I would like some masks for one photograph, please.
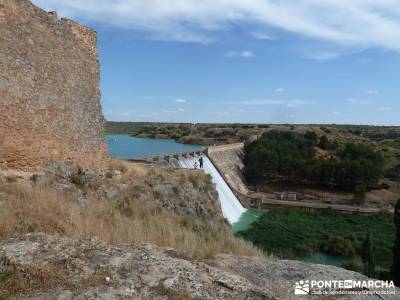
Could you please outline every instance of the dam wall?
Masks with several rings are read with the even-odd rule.
[[[207,154],[210,159],[232,189],[237,195],[246,196],[249,192],[242,174],[242,170],[244,166],[242,160],[244,143],[237,143],[237,144],[233,144],[211,147],[207,148]]]
[[[212,177],[212,181],[215,183],[218,194],[222,212],[224,217],[230,224],[234,224],[239,221],[242,215],[246,212],[246,208],[244,208],[239,200],[233,192],[230,187],[225,181],[217,169],[207,156],[203,155],[204,163],[204,172],[208,174]],[[187,157],[180,157],[178,161],[181,168],[193,169],[194,164],[198,162],[199,157],[193,157],[189,156]]]

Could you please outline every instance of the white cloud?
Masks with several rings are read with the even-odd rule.
[[[137,113],[134,111],[122,111],[110,109],[106,109],[104,112],[105,117],[107,120],[120,121],[128,121]]]
[[[182,108],[178,108],[177,111],[179,112],[183,112],[186,111]]]
[[[259,106],[272,105],[283,106],[289,108],[293,108],[302,106],[308,103],[310,102],[308,102],[300,99],[282,100],[266,99],[263,99],[259,100],[254,100],[242,101],[235,103],[237,104],[245,106]]]
[[[179,98],[174,100],[176,101],[174,102],[179,103],[185,103],[188,101],[185,99]]]
[[[375,95],[379,93],[379,91],[374,89],[369,89],[371,90],[367,90],[366,93],[370,95]]]
[[[225,56],[228,57],[234,57],[251,58],[255,56],[254,52],[249,50],[244,50],[246,51],[229,51],[225,53]]]
[[[310,58],[308,59],[321,60],[319,61],[331,60],[335,59],[341,56],[342,54],[342,52],[328,52],[310,51],[306,53],[305,52],[305,57]]]
[[[357,103],[358,101],[358,99],[351,97],[350,97],[346,99],[347,102],[352,103]]]
[[[264,40],[274,40],[277,38],[274,36],[266,33],[260,32],[254,32],[250,34],[252,35],[250,36],[252,36],[257,39]]]
[[[353,97],[350,97],[345,100],[348,102],[354,104],[365,105],[370,104],[370,101],[358,99]]]
[[[162,110],[161,113],[166,114],[174,114],[177,112],[173,110]]]
[[[278,88],[274,91],[277,93],[281,93],[285,91],[283,88]]]
[[[351,47],[378,47],[391,50],[400,51],[400,6],[398,0],[355,0],[349,1],[327,0],[299,0],[285,1],[263,0],[118,0],[33,0],[33,2],[48,10],[57,10],[63,16],[83,19],[108,25],[122,27],[147,33],[151,38],[195,42],[211,42],[214,38],[213,34],[233,29],[235,24],[251,24],[253,32],[267,32],[273,28],[279,29],[312,38]]]
[[[390,111],[394,109],[391,107],[381,107],[377,109],[380,111]]]

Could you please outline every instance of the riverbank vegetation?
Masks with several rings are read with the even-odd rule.
[[[238,233],[239,236],[251,241],[258,247],[269,253],[286,258],[300,258],[315,252],[320,252],[347,257],[350,264],[354,265],[359,259],[362,252],[363,244],[368,233],[370,231],[377,268],[388,270],[392,262],[392,249],[395,237],[395,230],[392,214],[382,213],[373,215],[349,214],[336,213],[328,210],[316,212],[308,212],[300,210],[276,209],[263,213],[251,227]]]

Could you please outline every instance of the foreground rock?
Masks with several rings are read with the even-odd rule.
[[[32,273],[21,276],[34,281],[42,279],[34,277],[38,270],[44,270],[48,274],[53,274],[54,278],[47,278],[42,288],[38,283],[29,283],[28,286],[37,286],[37,291],[20,291],[30,293],[30,296],[39,296],[46,299],[95,299],[194,299],[274,299],[267,289],[254,285],[244,278],[237,276],[200,262],[193,262],[179,253],[171,249],[163,249],[148,245],[133,247],[125,245],[108,247],[102,243],[94,240],[86,241],[77,241],[38,234],[34,234],[7,241],[0,242],[0,248],[7,261],[11,263],[17,263],[17,269]]]
[[[0,286],[0,290],[7,288],[23,299],[174,299],[294,299],[293,282],[305,278],[332,279],[366,279],[366,277],[356,273],[333,267],[307,264],[293,261],[279,261],[263,258],[222,255],[210,259],[206,262],[194,260],[170,248],[159,248],[151,245],[133,246],[126,245],[108,246],[95,240],[77,241],[69,239],[38,234],[32,234],[0,242],[0,274],[9,279],[8,285]],[[355,295],[352,299],[382,299],[382,297],[374,296],[359,298]],[[18,278],[18,284],[11,281]]]

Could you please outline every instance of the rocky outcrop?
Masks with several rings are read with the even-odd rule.
[[[22,299],[185,299],[294,299],[294,282],[306,278],[320,280],[333,280],[340,279],[367,280],[365,276],[336,267],[317,265],[285,260],[280,261],[266,258],[220,255],[207,261],[195,260],[170,248],[161,248],[150,245],[132,246],[128,245],[108,246],[95,240],[75,240],[38,234],[32,234],[0,242],[0,272],[3,278],[9,278],[8,285],[0,283],[0,291],[4,294],[11,290]],[[345,299],[395,299],[398,295],[389,296],[375,294],[366,296],[350,295]],[[19,280],[20,284],[13,285],[13,278]],[[319,296],[306,298],[320,299]]]
[[[34,299],[191,299],[275,299],[267,289],[253,284],[245,278],[232,274],[199,261],[192,261],[184,255],[169,248],[159,248],[151,245],[133,246],[124,245],[114,246],[108,246],[95,240],[77,241],[38,234],[33,234],[6,241],[0,241],[0,253],[3,257],[0,271],[11,276],[21,273],[20,278],[29,278],[33,281],[41,279],[31,274],[36,274],[39,269],[55,278],[48,278],[46,283],[30,282],[30,286],[35,286],[37,290],[18,290],[19,296],[38,297]]]
[[[58,160],[77,163],[86,168],[101,168],[107,153],[106,145],[103,140],[103,127],[104,119],[101,111],[99,85],[99,65],[96,49],[96,32],[67,19],[58,20],[56,13],[48,13],[36,7],[29,0],[0,0],[0,169],[18,169],[28,171],[41,169],[47,161]]]
[[[255,285],[265,287],[281,299],[289,299],[302,298],[298,296],[294,296],[294,283],[307,280],[325,281],[344,280],[358,280],[363,281],[370,280],[365,276],[355,272],[333,266],[317,264],[313,264],[292,260],[269,260],[259,257],[250,257],[223,255],[218,255],[208,263],[213,266],[245,278]],[[342,299],[398,299],[400,293],[397,288],[394,295],[385,295],[376,293],[371,295],[362,294],[346,295]],[[303,296],[304,299],[336,299],[340,295],[328,295]],[[395,289],[385,289],[393,292]]]
[[[136,200],[154,203],[156,207],[183,217],[198,218],[213,222],[223,222],[223,218],[217,192],[210,176],[202,173],[197,173],[190,170],[178,170],[168,167],[162,167],[137,163],[120,162],[123,172],[115,168],[110,168],[105,172],[88,171],[77,176],[79,169],[77,165],[54,162],[47,164],[44,172],[39,174],[19,172],[14,170],[4,171],[0,170],[0,190],[2,184],[16,183],[28,189],[36,188],[43,186],[61,194],[69,193],[74,195],[75,200],[83,204],[87,203],[89,199],[120,202],[130,200]]]

